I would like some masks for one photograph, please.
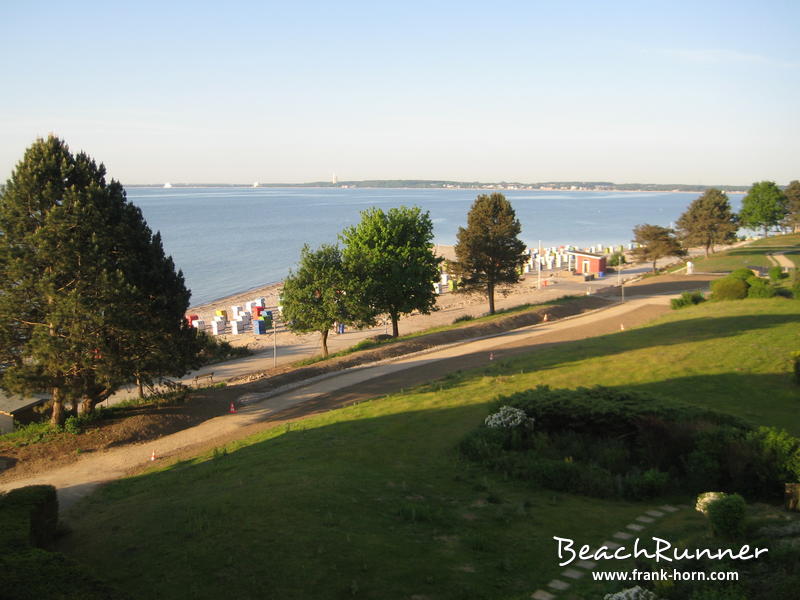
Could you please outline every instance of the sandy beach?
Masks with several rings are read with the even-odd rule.
[[[497,290],[495,303],[498,310],[528,303],[541,303],[569,294],[580,294],[616,284],[616,275],[585,284],[582,277],[563,271],[542,273],[542,289],[537,289],[538,278],[536,272],[524,275],[519,283]],[[466,315],[477,317],[488,313],[488,304],[485,294],[462,294],[447,292],[437,296],[437,310],[427,315],[415,313],[401,317],[399,325],[401,335],[450,324],[457,318]],[[283,285],[279,282],[228,296],[215,301],[194,306],[187,313],[199,315],[209,329],[215,310],[226,310],[230,314],[231,306],[244,304],[249,301],[262,297],[266,299],[266,306],[276,314],[280,290]],[[329,351],[334,352],[356,343],[362,339],[386,333],[391,328],[382,320],[377,327],[360,330],[347,329],[343,335],[332,334],[329,338]],[[255,352],[268,351],[274,344],[272,334],[258,335],[249,332],[237,335],[226,334],[217,336],[235,346],[246,346]],[[288,331],[277,318],[277,345],[281,347],[299,347],[312,348],[318,343],[319,333],[297,334]],[[451,260],[455,258],[453,246],[437,245],[434,250],[438,255]]]

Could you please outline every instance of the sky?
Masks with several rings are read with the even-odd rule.
[[[295,182],[375,179],[443,179],[465,181],[594,181],[748,185],[755,181],[800,179],[800,2],[599,2],[595,1],[445,2],[91,2],[41,2],[31,0],[0,5],[0,181],[5,181],[34,139],[53,133],[106,165],[110,175],[125,184]]]

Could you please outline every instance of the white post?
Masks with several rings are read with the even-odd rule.
[[[275,315],[274,313],[272,320],[273,322],[273,368],[277,368],[277,331],[276,326],[277,314],[277,310]]]

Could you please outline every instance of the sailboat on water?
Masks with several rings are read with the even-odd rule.
[[[172,184],[170,182],[166,182],[163,187],[163,188],[167,189],[172,188]]]

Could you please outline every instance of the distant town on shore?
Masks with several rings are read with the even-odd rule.
[[[729,192],[747,192],[750,186],[681,184],[618,183],[594,181],[567,181],[532,183],[508,182],[465,182],[442,180],[379,180],[339,181],[335,177],[330,181],[321,181],[302,183],[250,183],[230,184],[208,183],[172,183],[166,185],[162,183],[146,184],[126,184],[126,187],[257,187],[274,188],[297,187],[354,188],[418,188],[451,189],[523,190],[552,191],[634,191],[657,192],[700,192],[713,188]]]

